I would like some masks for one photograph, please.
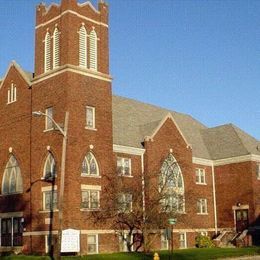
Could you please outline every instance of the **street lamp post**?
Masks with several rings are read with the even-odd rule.
[[[61,167],[60,185],[59,198],[59,208],[58,215],[59,219],[58,240],[58,248],[57,259],[60,259],[61,255],[61,241],[62,237],[63,219],[63,201],[64,193],[65,173],[66,152],[67,140],[67,134],[68,126],[69,112],[66,112],[65,115],[64,129],[61,128],[58,124],[52,117],[47,114],[40,111],[36,111],[31,113],[35,116],[44,116],[48,118],[52,121],[55,126],[63,136],[62,150]]]

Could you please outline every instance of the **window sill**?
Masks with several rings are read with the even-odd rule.
[[[119,177],[134,178],[132,177],[134,176],[130,175],[118,174]]]
[[[53,209],[55,210],[40,210],[39,213],[46,213],[56,212],[60,211],[57,209]]]
[[[197,215],[208,215],[208,213],[197,213]]]
[[[52,131],[55,129],[53,128],[49,128],[51,129],[47,129],[43,130],[43,132],[47,132]]]
[[[95,176],[93,175],[89,175],[81,174],[81,177],[85,177],[96,178],[101,178],[101,176],[99,175]]]
[[[12,193],[4,194],[0,194],[0,197],[9,196],[16,195],[23,194],[23,192],[18,192],[16,193]]]
[[[197,185],[207,185],[207,183],[202,183],[196,182]]]
[[[81,208],[80,211],[85,212],[91,212],[96,211],[100,211],[100,208],[94,209],[89,209]]]
[[[17,100],[14,101],[8,102],[7,101],[7,105],[15,103]]]
[[[16,251],[21,251],[23,247],[24,246],[0,246],[0,252]]]
[[[96,131],[98,130],[95,128],[93,128],[85,126],[86,131],[87,130]]]

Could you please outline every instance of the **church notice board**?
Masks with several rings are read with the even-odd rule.
[[[71,229],[67,229],[62,231],[61,248],[61,252],[63,253],[80,252],[80,231],[78,230]]]

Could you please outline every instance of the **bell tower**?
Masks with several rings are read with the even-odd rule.
[[[32,85],[32,111],[50,111],[54,120],[62,125],[66,111],[69,115],[67,135],[68,139],[66,156],[65,187],[63,217],[63,228],[94,229],[85,219],[86,215],[79,209],[82,195],[82,185],[95,185],[102,189],[105,184],[103,176],[109,173],[113,173],[113,144],[112,121],[112,95],[111,84],[112,80],[109,74],[108,12],[108,6],[105,2],[100,0],[96,9],[89,1],[80,4],[75,0],[61,0],[60,4],[52,4],[48,6],[40,4],[36,10],[35,45],[35,74]],[[42,177],[41,168],[42,155],[46,154],[46,147],[50,147],[58,166],[61,162],[61,153],[62,139],[53,128],[47,129],[43,119],[32,119],[32,152],[36,159],[32,162],[33,182]],[[82,175],[82,163],[87,154],[92,154],[98,164],[99,176],[90,178]],[[41,185],[47,185],[38,182],[34,189],[37,198],[42,198]],[[60,170],[58,167],[57,172],[57,192],[59,192]],[[35,207],[36,213],[40,210],[38,203]],[[44,224],[44,215],[41,220]],[[54,213],[54,223],[56,216]]]
[[[109,59],[108,36],[108,5],[101,0],[98,5],[98,10],[89,2],[81,3],[77,3],[77,0],[61,0],[60,5],[54,3],[47,7],[42,3],[37,6],[36,13],[35,42],[35,77],[50,74],[64,68],[70,67],[74,69],[79,69],[89,73],[109,75]]]

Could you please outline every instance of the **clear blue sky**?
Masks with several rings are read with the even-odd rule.
[[[231,122],[260,140],[260,1],[246,0],[225,1],[173,0],[107,0],[110,7],[110,70],[113,77],[113,90],[114,94],[132,98],[157,105],[180,112],[188,113],[209,127]],[[26,70],[33,71],[34,39],[35,7],[41,0],[0,0],[0,76],[4,75],[10,61],[14,59]],[[98,0],[92,0],[95,6]],[[46,0],[47,4],[54,1]]]

